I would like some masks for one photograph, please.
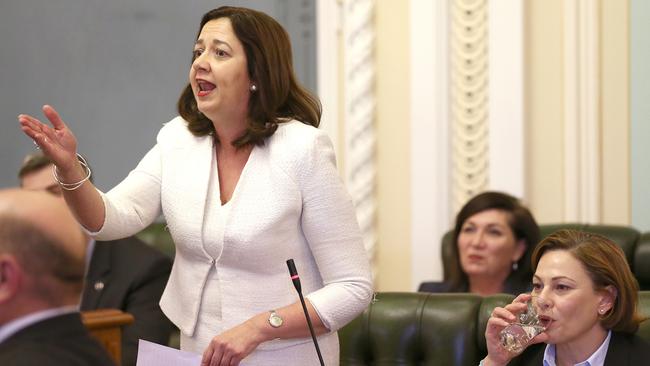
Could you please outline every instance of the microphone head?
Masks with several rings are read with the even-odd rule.
[[[297,272],[294,261],[293,259],[288,259],[286,262],[288,268],[291,276],[297,276]]]
[[[296,268],[293,259],[290,259],[286,261],[290,274],[290,276],[295,288],[300,295],[301,292],[301,285],[299,276],[298,276]]]

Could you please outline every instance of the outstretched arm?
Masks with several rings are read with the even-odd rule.
[[[57,170],[57,175],[60,182],[69,184],[82,181],[87,175],[86,170],[79,162],[77,158],[77,141],[74,135],[61,118],[57,111],[49,105],[44,105],[43,110],[44,114],[51,123],[51,127],[32,116],[23,114],[18,116],[22,131],[28,136],[32,138],[46,156],[52,160]],[[73,190],[63,190],[65,199],[76,218],[89,231],[99,231],[104,223],[104,204],[100,195],[92,183],[87,179],[82,185]]]

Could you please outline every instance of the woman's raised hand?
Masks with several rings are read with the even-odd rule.
[[[24,114],[19,115],[18,119],[21,126],[21,130],[36,143],[44,154],[53,161],[60,171],[69,171],[78,166],[76,152],[77,144],[77,140],[72,132],[63,121],[57,111],[49,105],[44,105],[43,110],[44,114],[51,123],[52,127],[40,121],[36,118],[32,116]]]
[[[510,352],[501,345],[500,332],[508,325],[516,320],[516,315],[525,311],[527,307],[526,302],[530,298],[531,294],[520,294],[509,304],[504,307],[496,307],[488,320],[485,334],[488,352],[488,356],[483,360],[485,366],[507,365],[510,360],[517,355]],[[548,337],[545,333],[541,333],[534,338],[529,344],[540,343],[546,341]]]

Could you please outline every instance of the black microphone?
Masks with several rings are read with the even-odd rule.
[[[301,286],[299,277],[293,259],[290,259],[286,261],[292,281],[296,290],[298,293],[301,303],[307,322],[308,326],[321,366],[324,366],[324,362],[321,353],[314,331],[308,311],[301,290]]]

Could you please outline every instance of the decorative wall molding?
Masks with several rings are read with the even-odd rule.
[[[488,188],[489,170],[489,139],[490,135],[488,113],[489,74],[488,37],[489,26],[488,21],[488,0],[452,0],[451,13],[451,83],[452,163],[452,174],[453,178],[452,191],[452,208],[455,213],[472,196]]]
[[[419,283],[426,280],[442,280],[440,240],[451,224],[450,195],[451,172],[450,168],[449,77],[450,72],[449,55],[449,1],[412,0],[410,6],[410,20],[411,110],[411,165],[410,169],[411,195],[411,278],[412,288],[416,290]]]
[[[375,75],[374,52],[375,35],[374,28],[374,0],[343,0],[343,40],[345,49],[344,72],[344,86],[345,102],[344,106],[345,124],[345,151],[344,174],[348,189],[355,204],[357,216],[363,235],[365,246],[374,264],[376,240],[376,166],[375,145],[376,139],[374,126],[375,118]]]
[[[564,77],[565,111],[564,115],[565,133],[564,139],[565,163],[564,173],[565,177],[564,221],[598,223],[601,218],[601,166],[602,158],[600,152],[601,137],[599,89],[600,85],[599,66],[599,46],[600,42],[599,9],[598,2],[589,0],[564,1],[565,20],[564,25],[565,38],[564,55]]]

